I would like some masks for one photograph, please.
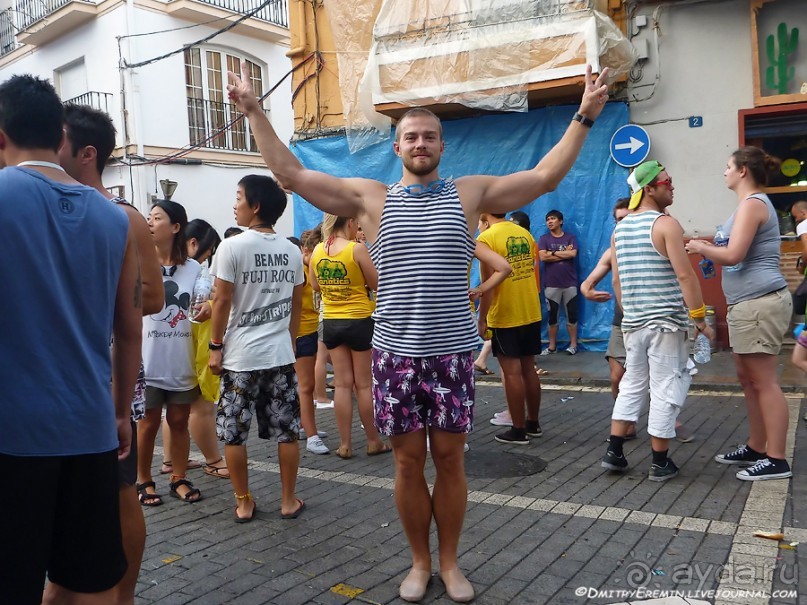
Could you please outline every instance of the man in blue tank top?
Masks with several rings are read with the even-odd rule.
[[[0,465],[9,484],[27,486],[25,495],[6,499],[0,519],[0,590],[3,602],[21,605],[68,602],[88,605],[114,602],[114,587],[126,571],[119,520],[117,461],[129,454],[131,438],[130,403],[139,367],[142,299],[139,266],[125,215],[93,189],[80,184],[67,175],[58,163],[58,151],[63,141],[63,107],[51,84],[31,76],[14,76],[0,85],[0,212],[0,256],[14,260],[3,265],[4,304],[0,324],[5,346],[0,349],[0,381],[5,387],[0,403]],[[110,356],[109,342],[114,334],[117,349],[114,361]],[[46,573],[52,586],[43,600]]]
[[[500,214],[518,209],[556,187],[573,165],[591,128],[607,101],[606,69],[594,80],[589,66],[582,102],[562,138],[534,168],[501,177],[477,175],[441,180],[438,169],[444,146],[439,118],[427,109],[412,109],[398,121],[393,149],[402,161],[402,179],[391,187],[378,181],[356,178],[343,179],[304,168],[277,136],[260,107],[250,81],[247,63],[242,63],[240,76],[230,73],[229,96],[247,116],[262,156],[280,183],[330,214],[358,218],[370,244],[372,258],[379,271],[373,355],[375,423],[380,432],[391,436],[396,466],[395,495],[401,521],[412,550],[412,567],[399,589],[400,598],[414,603],[425,596],[433,570],[428,535],[432,517],[438,526],[440,576],[451,599],[461,603],[474,599],[474,589],[457,565],[457,551],[467,500],[463,450],[467,433],[472,429],[474,396],[473,355],[477,343],[476,326],[469,307],[467,273],[475,246],[472,236],[482,212]],[[437,475],[431,495],[424,474],[427,432]]]
[[[628,428],[637,422],[650,389],[650,409],[648,417],[648,432],[651,436],[652,461],[648,476],[651,481],[666,481],[678,475],[678,468],[668,456],[668,441],[675,437],[675,421],[685,401],[691,379],[687,366],[688,355],[687,336],[688,323],[687,306],[699,332],[713,338],[712,329],[705,324],[705,309],[699,283],[684,248],[683,230],[677,220],[665,213],[673,201],[672,178],[657,161],[649,161],[638,165],[628,180],[633,192],[628,206],[633,212],[618,222],[612,237],[611,256],[614,290],[623,310],[622,328],[626,353],[625,373],[619,384],[619,391],[613,409],[609,444],[601,463],[602,467],[615,472],[626,472],[628,465],[622,449]]]
[[[60,150],[60,163],[69,175],[81,183],[94,188],[105,198],[117,204],[127,215],[132,235],[136,241],[141,269],[143,300],[142,315],[146,316],[161,311],[165,300],[161,270],[148,224],[142,214],[124,200],[114,196],[105,188],[102,178],[104,168],[115,147],[116,131],[109,114],[88,106],[68,104],[65,108],[65,143]],[[134,603],[134,594],[145,544],[146,534],[144,515],[135,489],[137,474],[136,422],[145,414],[145,392],[146,386],[141,363],[138,381],[131,407],[132,451],[128,457],[118,462],[119,478],[120,514],[123,544],[128,564],[127,572],[116,588],[118,605]],[[113,353],[118,343],[114,342]]]

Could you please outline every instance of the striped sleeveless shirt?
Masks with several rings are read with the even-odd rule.
[[[646,327],[686,331],[688,327],[688,317],[679,283],[669,259],[661,255],[653,245],[651,234],[654,223],[662,214],[653,210],[627,216],[617,224],[615,231],[615,242],[617,263],[622,294],[623,313],[622,330],[629,331]]]
[[[470,311],[468,295],[468,268],[474,254],[475,244],[468,231],[467,221],[453,180],[446,180],[443,189],[418,196],[409,195],[399,182],[388,187],[377,239],[370,248],[371,256],[379,274],[373,346],[378,349],[409,357],[425,357],[470,351],[476,348],[478,340],[475,321]]]

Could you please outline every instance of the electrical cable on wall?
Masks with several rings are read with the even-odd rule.
[[[167,29],[141,33],[118,36],[117,39],[119,40],[146,36],[157,35],[165,33],[171,33],[187,29],[203,26],[222,21],[228,21],[229,16],[225,17],[220,17],[199,23]]]
[[[180,48],[150,59],[130,64],[123,58],[123,67],[132,69],[154,63],[183,52],[187,48],[199,45],[205,43],[222,34],[232,29],[247,19],[252,17],[275,0],[264,0],[259,6],[244,14],[227,26],[218,30],[203,38],[194,42],[184,45]]]
[[[149,165],[168,164],[177,159],[181,158],[195,150],[205,147],[206,143],[214,139],[244,119],[244,114],[239,114],[237,117],[229,121],[213,132],[206,138],[196,143],[187,145],[173,153],[149,160],[134,162],[127,161],[121,158],[117,160],[122,164],[129,166],[140,166]],[[287,72],[263,95],[258,100],[260,104],[268,97],[294,72],[306,64],[313,58],[317,57],[317,53],[311,53],[295,66]],[[320,61],[321,57],[316,60]]]
[[[307,82],[314,78],[319,76],[319,72],[323,69],[324,63],[321,55],[317,50],[313,54],[316,58],[316,62],[315,71],[303,78],[292,93],[291,100],[293,103]]]
[[[630,123],[640,126],[648,126],[681,121],[687,121],[691,120],[694,116],[686,116],[688,117],[670,118],[662,119],[646,122],[641,122],[633,121]]]
[[[657,66],[656,75],[652,83],[633,86],[633,90],[645,87],[651,87],[650,95],[639,99],[636,95],[632,95],[631,102],[644,102],[653,98],[660,80],[661,70],[661,58],[660,45],[661,29],[659,20],[661,11],[665,6],[657,6],[653,13],[652,19],[653,23],[652,27],[654,36]],[[643,72],[643,66],[639,71],[638,78],[641,79]],[[632,79],[633,73],[631,69],[631,81],[639,81]]]

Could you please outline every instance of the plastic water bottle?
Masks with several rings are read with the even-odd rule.
[[[203,266],[197,277],[194,285],[190,311],[191,315],[190,321],[194,323],[198,323],[194,318],[200,305],[205,304],[210,298],[212,287],[212,280],[207,268]]]
[[[793,335],[795,339],[798,339],[800,335],[801,335],[805,328],[805,324],[803,324],[805,323],[799,324],[795,327],[793,331]]]
[[[720,247],[726,247],[728,244],[729,238],[723,229],[723,225],[718,225],[714,236],[713,241],[714,245]]]
[[[694,347],[694,353],[693,357],[695,362],[700,364],[704,364],[709,362],[711,358],[711,343],[705,334],[699,333],[695,340]]]
[[[729,234],[724,231],[722,225],[718,225],[713,241],[715,246],[726,247],[729,241]],[[727,272],[732,272],[739,271],[742,267],[742,263],[737,263],[736,265],[724,266],[723,270]]]

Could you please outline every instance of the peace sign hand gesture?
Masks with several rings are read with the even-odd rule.
[[[594,120],[599,116],[608,98],[608,88],[605,82],[609,71],[607,67],[602,70],[594,82],[592,75],[592,69],[591,65],[587,65],[585,79],[585,89],[580,106],[579,113],[585,117]]]
[[[247,114],[252,110],[261,110],[258,101],[251,83],[250,73],[248,65],[246,61],[241,62],[240,76],[228,70],[228,82],[227,89],[229,98],[236,104],[237,108],[245,114]]]

